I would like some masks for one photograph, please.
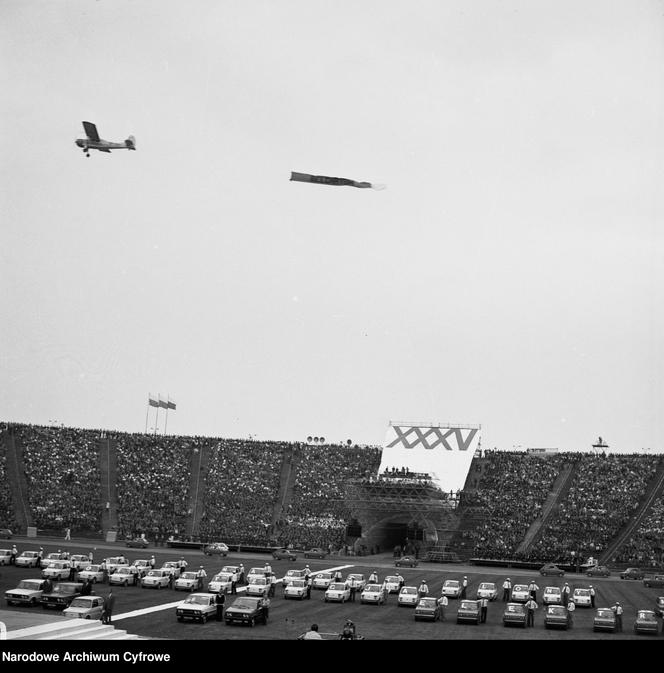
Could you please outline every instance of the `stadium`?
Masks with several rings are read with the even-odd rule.
[[[439,455],[438,475],[449,459],[449,451],[431,449],[431,438],[456,428],[417,426],[418,441],[407,444],[413,467],[384,465],[386,457],[395,458],[393,440],[378,447],[307,442],[297,443],[128,433],[4,422],[0,435],[0,527],[6,530],[6,551],[38,551],[44,559],[49,553],[90,554],[95,563],[117,555],[127,556],[127,562],[154,557],[157,568],[170,561],[205,571],[199,590],[225,566],[241,564],[248,571],[271,563],[274,580],[268,623],[252,629],[216,623],[180,622],[174,611],[184,595],[170,584],[161,591],[148,591],[142,584],[113,586],[112,572],[93,585],[93,596],[116,592],[112,623],[72,620],[36,605],[7,605],[7,596],[23,579],[39,579],[41,570],[19,567],[14,558],[3,567],[0,586],[6,600],[0,615],[12,639],[297,639],[315,622],[327,637],[337,637],[346,618],[353,620],[362,639],[546,639],[635,638],[636,611],[651,610],[661,619],[664,525],[664,462],[661,454],[620,454],[600,442],[586,452],[484,450],[469,443],[464,488],[452,493],[439,488],[439,478],[417,469],[417,455]],[[306,567],[312,579],[326,572],[377,574],[379,583],[396,574],[413,588],[425,581],[430,597],[439,598],[445,580],[468,580],[464,598],[475,602],[479,585],[491,581],[500,590],[507,576],[515,584],[539,584],[535,599],[538,604],[533,627],[522,630],[506,627],[500,595],[489,602],[487,622],[470,625],[457,620],[457,600],[444,607],[444,620],[415,621],[413,609],[399,605],[395,594],[376,607],[348,599],[342,607],[329,603],[316,588],[309,600],[288,601],[280,587],[289,570]],[[610,608],[619,602],[625,612],[623,630],[605,634],[594,629],[595,609],[575,609],[573,628],[549,630],[540,591],[568,583],[571,589],[594,586],[593,608]],[[241,580],[226,597],[226,608],[249,588]],[[228,553],[217,556],[205,552],[213,543],[225,543]],[[554,564],[561,576],[545,576],[544,564]],[[639,571],[632,581],[621,576],[628,567]],[[415,427],[390,426],[403,437]],[[607,577],[595,571],[608,567]],[[73,570],[69,581],[80,580]]]

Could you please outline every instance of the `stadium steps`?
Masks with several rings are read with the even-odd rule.
[[[638,528],[645,517],[646,517],[655,501],[664,493],[664,461],[661,460],[655,475],[651,481],[637,512],[631,517],[629,521],[621,530],[603,553],[599,557],[599,565],[607,565],[616,556],[620,549]]]
[[[192,450],[190,460],[190,474],[188,516],[185,525],[185,529],[192,538],[198,534],[201,519],[204,512],[204,507],[203,503],[205,495],[206,480],[211,452],[212,448],[203,442],[199,447]]]
[[[282,518],[283,512],[291,499],[295,480],[295,467],[296,457],[292,446],[288,446],[284,449],[280,475],[280,485],[273,511],[272,524],[272,530],[277,531],[278,523]]]
[[[117,440],[106,437],[101,437],[98,446],[100,475],[101,481],[101,490],[100,494],[102,513],[102,526],[104,530],[116,530],[118,525],[117,472]],[[109,506],[107,510],[107,502]]]
[[[54,622],[7,632],[7,640],[137,640],[141,637],[128,633],[124,630],[115,628],[112,624],[106,625],[97,620],[90,620],[71,619],[61,622]]]
[[[531,524],[522,541],[516,550],[516,554],[525,554],[532,545],[544,525],[548,519],[556,504],[561,502],[565,498],[573,480],[573,474],[575,471],[576,463],[566,463],[557,477],[543,505],[541,516],[534,520]]]

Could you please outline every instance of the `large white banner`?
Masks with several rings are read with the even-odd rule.
[[[480,426],[466,426],[402,423],[393,422],[388,428],[383,446],[382,458],[379,471],[406,468],[413,472],[430,474],[441,489],[448,492],[463,488],[470,464],[480,441]]]

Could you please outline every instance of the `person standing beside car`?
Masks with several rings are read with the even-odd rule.
[[[223,621],[224,616],[225,596],[224,592],[220,590],[216,595],[215,601],[216,607],[216,621]]]
[[[485,596],[480,599],[480,623],[486,623],[488,606],[488,600]]]
[[[512,585],[509,576],[502,584],[503,593],[502,598],[502,602],[507,602],[510,600],[510,596]]]
[[[447,596],[443,593],[440,598],[438,598],[437,602],[440,607],[440,620],[441,622],[445,621],[445,611],[447,607],[449,602]]]
[[[592,585],[589,585],[589,591],[591,603],[591,608],[595,608],[595,597],[596,593],[595,590]]]
[[[534,627],[534,619],[535,611],[538,607],[536,602],[531,596],[526,603],[525,606],[527,610],[527,620],[526,627]]]

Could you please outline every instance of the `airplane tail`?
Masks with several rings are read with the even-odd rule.
[[[134,150],[136,149],[136,141],[134,136],[132,135],[131,134],[125,142],[127,149]]]

